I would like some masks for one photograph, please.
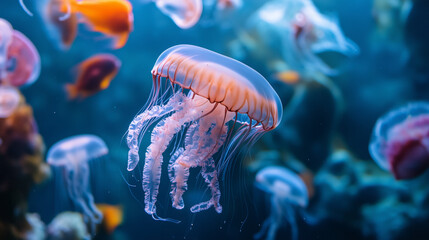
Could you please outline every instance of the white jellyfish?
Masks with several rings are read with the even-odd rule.
[[[18,91],[15,87],[3,85],[0,85],[0,118],[6,118],[10,116],[15,110],[19,104],[20,99],[20,95]]]
[[[329,53],[334,53],[348,57],[354,56],[358,54],[359,50],[358,46],[344,35],[336,18],[326,16],[319,12],[311,0],[273,0],[266,3],[249,19],[247,31],[253,36],[257,36],[258,47],[255,51],[261,48],[259,45],[267,46],[275,51],[279,50],[284,61],[288,64],[290,68],[301,73],[321,72],[328,75],[334,75],[338,73],[337,66],[331,66],[322,55]]]
[[[297,224],[295,218],[295,207],[303,208],[307,207],[309,201],[308,196],[308,192],[306,186],[299,176],[286,168],[277,166],[270,166],[259,171],[256,176],[256,186],[270,195],[271,212],[269,217],[265,221],[260,231],[255,236],[256,239],[261,239],[265,234],[267,240],[274,240],[279,227],[286,222],[290,225],[291,233],[291,239],[294,240],[298,239],[298,233]]]
[[[163,13],[171,18],[177,26],[183,29],[187,29],[193,27],[199,20],[202,14],[203,6],[202,0],[142,0],[142,2],[154,2],[159,10]]]
[[[102,213],[96,208],[93,196],[90,191],[89,178],[90,172],[88,163],[92,160],[100,158],[108,154],[108,149],[103,140],[96,136],[92,135],[77,135],[62,140],[53,145],[48,152],[47,157],[47,163],[61,170],[69,197],[73,202],[76,208],[82,212],[85,221],[90,227],[93,234],[95,233],[95,228],[97,224],[101,223],[102,217]]]

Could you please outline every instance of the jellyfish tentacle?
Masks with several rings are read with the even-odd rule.
[[[198,212],[214,206],[217,212],[221,212],[222,208],[219,203],[220,193],[216,170],[215,169],[215,163],[212,157],[224,143],[228,129],[225,123],[227,116],[220,118],[200,118],[198,122],[194,122],[188,129],[185,140],[185,150],[175,153],[175,157],[170,160],[169,174],[171,183],[171,190],[170,194],[172,199],[172,205],[177,209],[182,209],[184,206],[182,196],[187,189],[187,182],[189,175],[189,169],[192,167],[202,166],[201,174],[211,190],[212,196],[210,200],[191,207],[191,212]],[[220,109],[212,109],[209,111],[214,112],[213,116],[220,116],[217,114]],[[230,116],[227,121],[233,118]],[[218,124],[220,122],[223,124]]]
[[[75,207],[82,212],[85,223],[87,223],[89,227],[89,232],[94,235],[96,230],[96,224],[100,223],[102,218],[101,213],[96,208],[94,204],[94,200],[89,191],[88,177],[89,171],[89,167],[87,163],[83,163],[79,166],[75,165],[69,166],[65,169],[66,174],[65,175],[66,179],[65,180],[70,199],[71,199]]]
[[[298,229],[297,224],[295,218],[295,212],[293,208],[288,202],[284,202],[283,204],[284,214],[285,212],[284,216],[286,219],[287,223],[289,223],[291,230],[291,240],[297,240],[298,238]]]
[[[203,166],[202,171],[201,173],[205,180],[208,184],[211,191],[212,196],[210,200],[195,205],[191,207],[191,212],[195,213],[198,212],[205,210],[211,207],[212,206],[215,208],[216,212],[221,213],[222,211],[222,207],[220,204],[220,196],[221,196],[217,174],[217,172],[215,168],[215,163],[213,158],[210,158],[207,164]]]
[[[137,165],[139,161],[139,136],[144,135],[145,131],[141,131],[147,128],[150,123],[150,119],[158,118],[162,117],[174,111],[178,111],[182,108],[181,104],[176,104],[184,98],[183,94],[177,93],[164,105],[158,106],[154,106],[135,117],[129,127],[128,131],[127,140],[127,144],[129,148],[128,157],[128,165],[127,170],[132,172]]]
[[[266,233],[268,229],[272,222],[272,218],[270,217],[268,218],[264,221],[262,226],[258,233],[257,232],[254,236],[254,239],[262,239],[263,237]]]
[[[186,123],[193,121],[203,114],[204,114],[206,107],[204,103],[199,110],[197,103],[186,97],[183,97],[181,104],[184,106],[170,116],[160,121],[155,127],[152,132],[150,145],[147,149],[145,157],[145,164],[143,172],[143,189],[145,193],[145,210],[148,214],[152,214],[156,212],[156,207],[155,205],[159,187],[161,174],[161,169],[163,158],[162,154],[166,150],[174,135],[178,133]]]

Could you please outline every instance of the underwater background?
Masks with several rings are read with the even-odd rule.
[[[61,171],[52,166],[44,178],[28,188],[29,194],[24,207],[16,207],[29,213],[37,213],[41,221],[39,234],[24,234],[29,228],[17,227],[12,235],[0,235],[4,239],[82,239],[89,236],[93,239],[252,239],[405,239],[428,239],[429,205],[428,171],[424,172],[429,166],[429,132],[423,133],[422,144],[427,150],[423,153],[409,154],[383,169],[369,150],[376,121],[391,111],[415,102],[429,103],[429,35],[428,2],[424,0],[407,1],[403,0],[313,0],[316,9],[339,26],[343,41],[350,41],[350,54],[343,49],[332,47],[324,54],[306,43],[298,47],[308,47],[315,57],[338,67],[338,72],[333,73],[317,67],[317,62],[286,54],[298,46],[288,44],[287,30],[302,31],[280,25],[263,25],[258,13],[269,2],[282,2],[286,5],[289,0],[252,0],[232,1],[234,5],[222,10],[215,0],[203,0],[203,9],[199,21],[192,27],[185,29],[179,27],[152,2],[132,0],[133,28],[125,45],[119,49],[112,49],[101,34],[89,33],[84,24],[79,24],[77,37],[68,51],[58,49],[37,9],[38,0],[26,0],[26,5],[35,15],[30,17],[21,7],[19,1],[2,0],[0,4],[0,17],[8,21],[14,29],[22,33],[33,43],[40,55],[41,71],[37,81],[20,89],[28,105],[32,108],[38,131],[44,142],[43,160],[54,143],[68,137],[81,134],[93,134],[104,140],[109,152],[89,163],[91,193],[96,204],[106,204],[119,211],[122,216],[103,214],[118,221],[111,230],[105,221],[97,227],[96,233],[70,237],[49,237],[48,225],[61,212],[76,211],[64,185]],[[180,220],[180,223],[157,221],[145,212],[144,195],[142,188],[143,160],[132,173],[127,170],[128,152],[127,133],[130,123],[148,101],[153,84],[151,71],[159,55],[167,49],[178,44],[186,44],[199,46],[241,61],[264,76],[279,96],[283,105],[283,117],[277,128],[266,133],[251,147],[240,152],[220,177],[222,213],[217,213],[213,208],[197,213],[190,213],[190,206],[210,197],[198,169],[191,169],[185,201],[185,209],[175,210],[171,205],[167,166],[163,166],[157,204],[157,214],[162,217]],[[122,61],[118,72],[107,88],[89,97],[69,99],[64,85],[76,82],[77,65],[96,53],[111,53]],[[288,216],[281,216],[282,207],[274,207],[274,194],[257,185],[255,178],[258,172],[271,165],[289,169],[305,183],[308,204],[295,204],[289,197],[279,205],[287,205]],[[10,218],[1,216],[0,232],[8,232],[16,222]],[[150,143],[150,133],[142,139],[140,157]],[[263,233],[264,222],[270,218],[269,227],[277,226]],[[400,179],[401,170],[395,170],[403,166],[407,172],[405,179]],[[4,183],[14,178],[0,177],[0,192]],[[8,172],[1,164],[0,175],[7,176]],[[335,41],[325,40],[331,44],[341,44],[336,35]],[[0,155],[0,161],[9,162],[7,155]],[[422,131],[428,131],[429,122],[424,122]],[[165,152],[163,161],[168,161],[170,154]],[[407,144],[404,152],[415,150]],[[324,29],[315,22],[314,28]],[[17,189],[21,184],[11,184]]]

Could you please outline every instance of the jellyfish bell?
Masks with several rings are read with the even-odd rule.
[[[200,18],[202,13],[203,5],[202,0],[152,0],[160,11],[171,18],[177,26],[183,29],[187,29],[192,27],[198,22]]]
[[[290,203],[302,207],[307,207],[309,201],[307,188],[305,184],[301,178],[296,174],[288,169],[283,167],[270,166],[263,169],[258,172],[255,179],[256,181],[256,185],[262,190],[266,192],[274,194],[281,197],[285,199]]]
[[[187,184],[190,168],[201,167],[201,173],[211,192],[211,199],[191,207],[191,212],[200,212],[213,206],[219,214],[222,210],[218,178],[219,171],[224,171],[228,164],[244,143],[249,147],[264,133],[277,127],[282,117],[282,105],[277,94],[265,78],[248,66],[235,60],[203,48],[190,45],[178,45],[168,49],[161,54],[152,70],[154,85],[146,110],[134,118],[129,127],[127,142],[129,148],[128,161],[128,170],[132,171],[137,165],[140,159],[139,152],[140,143],[145,133],[151,125],[157,122],[151,133],[151,143],[146,152],[143,174],[143,189],[145,193],[145,211],[156,217],[156,203],[160,181],[163,155],[175,134],[179,141],[172,152],[168,169],[171,186],[171,195],[173,208],[180,209],[184,207],[183,195],[187,189]]]
[[[0,82],[6,77],[7,53],[10,44],[12,40],[13,29],[10,23],[4,19],[0,18]]]
[[[48,164],[57,168],[62,171],[65,186],[69,197],[77,208],[81,211],[87,224],[90,226],[90,232],[95,233],[96,225],[102,222],[102,214],[95,205],[93,196],[90,189],[89,178],[90,173],[89,166],[89,162],[102,157],[108,154],[108,148],[102,139],[94,135],[77,135],[62,140],[56,143],[49,149],[46,160]]]
[[[381,168],[391,172],[397,180],[406,179],[412,179],[417,177],[424,173],[429,167],[429,102],[414,102],[402,107],[395,109],[378,119],[375,125],[371,138],[369,146],[369,151],[373,159]]]
[[[298,227],[295,218],[295,207],[303,208],[307,207],[309,202],[308,195],[308,191],[306,186],[302,179],[298,175],[284,167],[274,166],[269,166],[259,171],[256,176],[255,181],[256,186],[270,195],[271,214],[264,222],[259,232],[255,235],[255,239],[259,239],[266,235],[266,239],[271,240],[275,239],[278,228],[285,222],[290,225],[291,233],[291,240],[298,240]]]
[[[67,138],[60,141],[53,145],[49,151],[47,155],[47,161],[50,165],[55,166],[65,166],[71,164],[71,162],[76,162],[79,164],[82,162],[87,162],[93,159],[99,158],[108,154],[108,149],[106,145],[103,140],[98,137],[94,135],[84,134],[86,135],[79,135]]]
[[[6,118],[10,116],[15,110],[18,107],[20,99],[20,95],[18,91],[15,87],[4,85],[0,85],[0,118]]]
[[[9,46],[7,53],[8,58],[7,63],[6,69],[7,75],[7,80],[9,84],[15,86],[15,87],[28,86],[34,83],[40,75],[41,63],[39,54],[37,50],[31,41],[24,35],[21,32],[14,30],[11,44]]]

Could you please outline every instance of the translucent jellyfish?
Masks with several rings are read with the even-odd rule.
[[[20,99],[20,95],[16,88],[15,88],[11,86],[4,85],[0,85],[0,118],[5,118],[10,116],[18,106]]]
[[[219,201],[221,193],[219,189],[218,176],[219,171],[225,170],[228,164],[243,143],[250,147],[262,134],[275,128],[279,123],[282,117],[282,105],[277,94],[268,82],[259,73],[242,63],[235,60],[200,47],[188,45],[178,45],[168,49],[161,54],[152,70],[154,86],[145,111],[134,118],[130,125],[127,140],[129,149],[128,160],[128,170],[132,171],[137,165],[139,161],[139,146],[143,137],[150,127],[156,123],[151,134],[151,143],[146,152],[143,174],[143,189],[145,193],[145,211],[156,219],[161,219],[156,216],[156,204],[161,175],[163,155],[172,139],[176,134],[176,143],[172,152],[168,169],[171,186],[171,192],[172,206],[177,209],[181,209],[185,206],[182,196],[186,191],[190,168],[201,167],[201,173],[211,192],[211,199],[191,207],[191,212],[198,212],[213,207],[219,213],[223,210]],[[221,152],[215,156],[221,148]]]
[[[12,27],[9,22],[1,18],[0,19],[0,82],[4,79],[5,79],[7,75],[6,71],[7,61],[7,51],[10,44],[12,40],[12,35],[13,31]]]
[[[199,20],[202,14],[203,6],[202,0],[150,0],[154,2],[160,11],[171,18],[177,26],[183,29],[187,29],[193,27]],[[145,0],[146,2],[149,0]]]
[[[62,173],[68,194],[75,206],[77,208],[83,213],[85,221],[91,228],[91,232],[95,233],[96,224],[101,223],[102,217],[102,213],[96,208],[93,197],[90,190],[89,179],[89,161],[99,158],[108,154],[108,149],[103,140],[96,136],[92,135],[77,135],[62,140],[54,144],[47,153],[47,163],[62,170]]]
[[[307,207],[309,201],[307,189],[305,184],[297,174],[283,167],[275,166],[270,166],[259,171],[256,176],[256,181],[255,183],[257,187],[271,195],[271,212],[269,218],[265,220],[261,229],[255,236],[258,240],[267,234],[266,240],[274,240],[278,228],[286,221],[290,226],[292,240],[298,240],[298,231],[295,216],[295,207],[303,208]]]
[[[330,66],[322,57],[323,54],[330,53],[335,53],[349,57],[359,54],[359,49],[357,45],[349,39],[345,37],[336,19],[322,15],[313,4],[311,0],[273,0],[263,5],[253,16],[249,21],[249,30],[259,36],[264,44],[276,49],[280,47],[283,58],[291,69],[301,72],[306,72],[319,71],[325,74],[334,75],[339,71],[334,66]]]
[[[39,76],[41,67],[41,63],[39,54],[37,50],[31,41],[24,35],[18,31],[14,30],[11,44],[9,46],[7,53],[7,65],[6,67],[8,83],[14,86],[18,87],[23,86],[27,86],[32,84],[36,81]]]
[[[429,102],[414,102],[394,110],[388,113],[377,120],[372,135],[369,147],[369,151],[372,157],[381,168],[386,170],[392,172],[396,179],[411,179],[417,177],[427,170],[429,166]]]

